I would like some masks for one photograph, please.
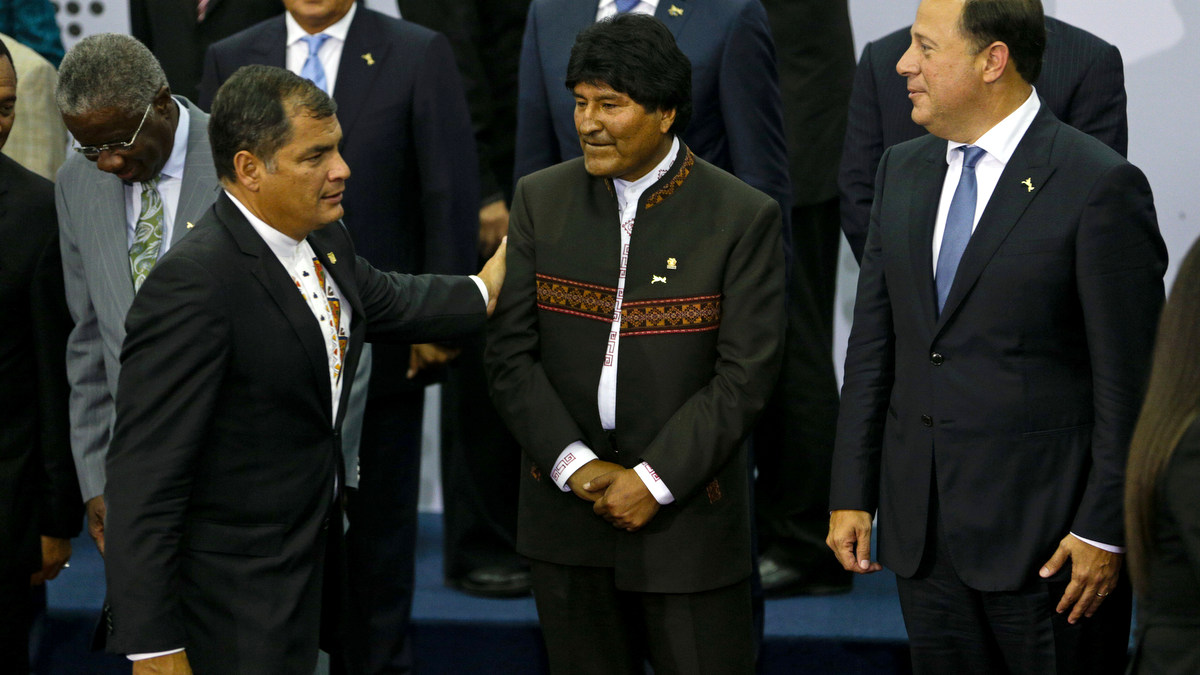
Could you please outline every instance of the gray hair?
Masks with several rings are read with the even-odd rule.
[[[104,109],[115,108],[130,116],[141,116],[160,90],[168,84],[166,75],[154,55],[138,40],[127,35],[107,33],[88,37],[78,42],[66,55],[60,64],[55,102],[63,115],[77,116]]]

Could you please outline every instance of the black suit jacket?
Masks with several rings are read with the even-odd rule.
[[[1012,155],[964,253],[941,316],[936,311],[932,261],[933,228],[946,170],[946,141],[930,135],[890,148],[882,158],[848,348],[831,485],[831,509],[878,510],[879,560],[903,577],[915,573],[925,545],[929,494],[935,489],[956,571],[968,586],[987,591],[1012,590],[1032,579],[1066,533],[1118,546],[1123,542],[1122,489],[1127,446],[1140,405],[1163,289],[1167,253],[1158,229],[1149,185],[1141,172],[1098,141],[1058,121],[1044,104]]]
[[[600,425],[597,392],[612,321],[621,256],[617,201],[611,181],[587,175],[581,157],[520,180],[512,211],[506,280],[489,334],[486,358],[494,402],[529,460],[521,478],[517,550],[528,557],[560,564],[613,567],[617,589],[682,594],[734,584],[750,575],[749,501],[744,440],[773,387],[782,352],[784,285],[779,209],[773,200],[691,154],[682,144],[674,166],[643,193],[634,228],[624,291],[617,385],[615,445]],[[573,441],[583,441],[602,459],[630,467],[646,460],[676,497],[636,534],[619,531],[594,514],[590,504],[558,488],[551,478],[559,455]]]
[[[204,21],[197,21],[197,0],[129,0],[131,33],[152,51],[164,69],[173,92],[196,102],[202,71],[204,55],[209,45],[259,22],[277,15],[284,10],[281,0],[208,0]]]
[[[481,327],[485,314],[479,290],[467,277],[386,275],[357,258],[346,230],[336,223],[308,237],[353,311],[338,419],[331,417],[329,374],[321,330],[286,270],[228,197],[223,194],[190,235],[160,260],[137,295],[128,315],[113,441],[108,456],[107,570],[112,617],[108,648],[119,653],[154,652],[184,646],[197,673],[310,672],[315,667],[326,533],[330,520],[340,529],[341,513],[334,503],[335,476],[340,466],[340,428],[364,339],[406,342],[456,338]]]
[[[53,184],[0,154],[0,264],[0,316],[5,317],[5,329],[0,336],[0,409],[4,410],[0,433],[0,501],[7,506],[0,508],[0,576],[27,575],[41,566],[40,535],[73,538],[81,529],[82,503],[70,448],[65,363],[66,339],[72,324],[66,307],[53,197]]]
[[[359,6],[347,34],[334,91],[343,137],[341,153],[353,172],[344,195],[345,223],[360,253],[381,270],[411,273],[468,274],[475,271],[479,200],[477,155],[464,93],[446,37],[414,24],[392,18]],[[242,65],[261,64],[284,67],[286,30],[282,14],[211,46],[206,59],[199,105],[208,110],[218,86]],[[373,372],[383,375],[371,378],[371,394],[417,386],[401,377],[408,365],[408,347],[384,346],[373,351]]]
[[[838,181],[841,198],[842,229],[857,259],[861,262],[866,241],[877,167],[885,149],[925,134],[925,130],[911,120],[912,104],[907,98],[906,79],[896,72],[896,64],[910,44],[909,28],[903,28],[865,46],[855,75]],[[1040,96],[1060,120],[1097,138],[1123,156],[1127,153],[1128,129],[1122,58],[1116,47],[1089,33],[1051,17],[1046,17],[1047,41],[1041,74],[1035,85]]]

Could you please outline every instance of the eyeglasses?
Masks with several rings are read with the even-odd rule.
[[[134,133],[132,138],[127,142],[118,142],[110,143],[99,146],[75,146],[75,150],[90,160],[96,160],[104,152],[111,152],[121,150],[127,150],[134,145],[148,115],[153,106],[153,101],[147,107],[142,119]]]

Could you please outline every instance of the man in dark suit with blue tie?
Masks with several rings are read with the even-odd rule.
[[[369,10],[352,0],[285,0],[287,12],[211,46],[201,84],[201,105],[208,105],[217,86],[241,66],[254,63],[279,66],[323,84],[337,102],[344,136],[342,152],[356,171],[354,188],[345,195],[345,221],[358,250],[383,270],[413,273],[467,273],[475,266],[479,200],[477,158],[466,101],[449,44],[439,33]],[[358,465],[349,468],[350,485],[358,481],[349,503],[351,580],[369,672],[406,672],[412,665],[407,630],[412,599],[424,379],[406,376],[449,358],[452,351],[437,345],[379,345],[372,350],[370,379]]]
[[[903,28],[865,45],[856,71],[838,181],[841,198],[842,229],[856,258],[861,261],[867,234],[876,171],[885,148],[925,134],[925,130],[910,118],[911,107],[906,97],[904,78],[896,76],[895,65],[910,44],[910,29]],[[1127,153],[1128,131],[1122,58],[1117,47],[1088,32],[1051,17],[1045,17],[1046,45],[1041,73],[1036,83],[1039,94],[1058,119],[1095,137],[1122,155]]]
[[[932,134],[892,147],[881,160],[850,337],[831,484],[830,545],[847,570],[865,574],[886,565],[896,573],[915,673],[1121,673],[1130,620],[1130,588],[1121,573],[1124,545],[1122,503],[1126,450],[1139,409],[1159,310],[1167,255],[1156,221],[1151,191],[1143,173],[1103,143],[1057,120],[1034,88],[1046,38],[1039,0],[922,0],[898,73],[906,78],[913,119]],[[871,562],[872,516],[878,514],[879,562]]]

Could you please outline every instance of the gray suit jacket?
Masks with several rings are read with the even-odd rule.
[[[75,325],[67,344],[67,372],[71,387],[70,404],[71,443],[84,501],[104,493],[105,463],[115,413],[114,402],[120,366],[120,351],[125,335],[125,317],[134,297],[128,254],[127,224],[122,180],[98,170],[93,163],[73,152],[58,173],[55,192],[67,303]],[[181,105],[186,105],[190,116],[184,176],[171,239],[172,246],[189,231],[188,223],[195,223],[215,200],[219,190],[207,134],[208,115],[182,96],[175,99]]]

